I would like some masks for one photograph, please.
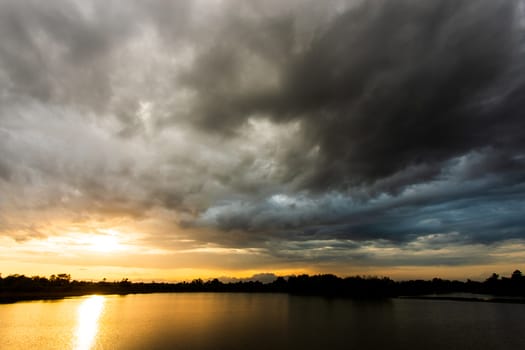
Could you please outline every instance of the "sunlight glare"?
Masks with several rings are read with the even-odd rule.
[[[87,243],[90,250],[101,252],[112,252],[120,249],[121,248],[119,244],[118,240],[116,236],[106,235],[102,236],[98,235],[94,235],[89,238]]]
[[[87,350],[91,348],[97,334],[99,326],[98,322],[104,306],[105,297],[98,295],[93,295],[81,303],[78,309],[78,322],[75,334],[75,341],[74,350]]]

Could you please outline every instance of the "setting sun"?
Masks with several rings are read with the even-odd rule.
[[[51,246],[60,247],[66,249],[70,252],[75,252],[76,254],[89,253],[108,253],[127,250],[131,248],[124,243],[124,235],[127,237],[125,241],[127,242],[131,235],[125,235],[120,231],[115,229],[95,228],[92,227],[85,229],[78,227],[76,229],[70,230],[61,239],[57,238],[51,242],[49,242]],[[67,236],[67,240],[63,238]]]
[[[86,245],[89,250],[101,252],[112,252],[124,249],[119,243],[117,236],[107,235],[91,235],[86,240]]]

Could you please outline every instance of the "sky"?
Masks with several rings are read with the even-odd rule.
[[[525,264],[525,4],[522,0],[432,1],[402,0],[322,0],[193,0],[109,0],[0,0],[0,274],[42,275],[69,273],[76,279],[184,280],[215,277],[238,278],[309,273],[388,276],[397,279],[436,277],[483,280],[493,272],[508,275]]]

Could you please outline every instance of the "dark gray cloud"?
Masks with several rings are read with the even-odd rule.
[[[440,1],[424,4],[414,1],[370,1],[349,9],[338,15],[310,40],[303,42],[296,36],[293,17],[282,16],[272,30],[264,30],[259,23],[242,30],[239,38],[235,34],[207,49],[196,61],[189,79],[197,90],[202,101],[197,111],[209,129],[229,131],[245,121],[251,114],[262,113],[277,122],[299,120],[303,129],[304,151],[316,148],[318,155],[314,162],[301,164],[305,169],[290,167],[289,172],[295,176],[301,171],[309,172],[302,182],[303,188],[325,190],[377,180],[412,166],[437,164],[475,149],[491,146],[501,148],[508,152],[523,152],[522,124],[518,99],[523,83],[523,34],[517,9],[519,2],[499,1],[464,2]],[[242,86],[243,51],[270,62],[279,82],[273,88],[251,91]],[[282,48],[276,51],[287,59],[272,55],[275,45]],[[262,40],[255,50],[248,44]],[[302,48],[294,52],[294,45]]]
[[[50,102],[81,105],[99,111],[108,103],[112,95],[108,72],[114,67],[110,56],[114,48],[124,43],[131,33],[135,25],[130,7],[117,7],[115,2],[103,6],[97,3],[87,3],[72,1],[48,1],[44,7],[39,1],[25,0],[23,1],[3,1],[0,5],[0,34],[2,42],[0,46],[0,68],[3,74],[4,97],[15,99],[26,97],[32,97],[44,102]]]
[[[373,240],[403,246],[430,235],[453,235],[454,241],[440,242],[452,245],[489,244],[506,240],[525,238],[525,232],[522,228],[525,222],[521,214],[525,202],[523,160],[518,161],[502,175],[500,163],[506,161],[487,149],[485,153],[473,153],[451,160],[436,180],[414,184],[395,194],[382,193],[370,198],[333,192],[317,195],[298,194],[294,195],[277,194],[257,203],[239,200],[227,201],[207,209],[198,220],[197,224],[221,228],[226,231],[221,238],[224,245],[253,246],[262,236],[275,241],[316,242],[322,246],[334,247],[342,241],[360,245]],[[443,248],[434,239],[435,248]]]

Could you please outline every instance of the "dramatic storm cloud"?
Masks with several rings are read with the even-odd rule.
[[[7,258],[17,262],[169,269],[206,269],[218,275],[238,270],[254,272],[307,271],[359,272],[375,266],[388,273],[388,268],[442,266],[504,266],[517,264],[525,235],[525,116],[525,5],[521,0],[439,1],[394,0],[268,1],[53,1],[0,1],[0,235]],[[107,244],[114,257],[87,257],[81,250]]]

